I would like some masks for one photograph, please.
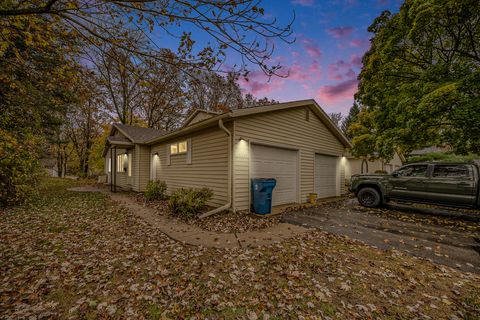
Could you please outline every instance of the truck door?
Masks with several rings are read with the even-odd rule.
[[[424,200],[426,195],[426,186],[428,179],[427,174],[428,164],[420,164],[418,165],[410,165],[402,167],[393,173],[390,182],[391,185],[390,198],[394,199],[411,200]]]
[[[474,177],[473,166],[466,164],[439,164],[434,166],[431,178],[427,184],[428,197],[432,200],[439,203],[454,204],[471,206],[475,204],[476,196],[476,183]]]

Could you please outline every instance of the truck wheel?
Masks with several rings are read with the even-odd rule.
[[[380,194],[376,189],[368,187],[367,187],[360,189],[360,190],[357,195],[357,198],[359,202],[362,206],[369,207],[378,207],[381,203],[381,198]]]

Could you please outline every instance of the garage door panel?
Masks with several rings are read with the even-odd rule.
[[[318,198],[332,197],[337,195],[337,169],[338,157],[315,154],[315,191],[318,195]]]
[[[277,184],[273,192],[273,205],[277,205],[296,202],[297,200],[297,164],[298,160],[297,151],[279,148],[256,145],[252,144],[251,157],[251,178],[274,178],[277,180]]]

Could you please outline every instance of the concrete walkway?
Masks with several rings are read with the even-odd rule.
[[[186,224],[180,221],[157,214],[155,209],[141,205],[131,198],[129,195],[121,193],[111,193],[110,191],[93,186],[84,186],[67,189],[70,191],[85,192],[98,192],[106,194],[113,200],[143,219],[151,225],[156,227],[172,239],[191,245],[218,248],[237,248],[254,247],[272,244],[298,235],[308,231],[308,228],[287,223],[281,223],[272,227],[261,230],[241,233],[219,233],[207,231],[198,227]]]

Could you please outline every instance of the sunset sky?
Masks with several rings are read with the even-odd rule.
[[[396,0],[279,0],[275,1],[264,1],[264,6],[267,13],[277,17],[282,21],[287,21],[294,9],[296,15],[296,19],[293,26],[296,42],[292,45],[282,45],[280,42],[274,55],[291,74],[287,79],[275,78],[269,81],[260,71],[252,72],[249,82],[241,81],[242,87],[257,96],[261,97],[265,96],[282,101],[310,98],[317,100],[327,112],[338,112],[347,113],[353,102],[353,96],[357,87],[357,76],[361,67],[361,58],[369,46],[369,39],[372,35],[368,33],[367,28],[382,11],[387,9],[393,12],[398,11],[401,2]]]
[[[366,29],[383,10],[397,12],[401,4],[400,0],[263,0],[262,5],[265,10],[264,20],[270,20],[275,17],[279,25],[283,26],[290,22],[295,13],[296,18],[293,25],[295,43],[287,44],[279,40],[275,41],[275,50],[271,63],[281,62],[283,75],[289,73],[289,78],[274,77],[270,80],[257,66],[249,65],[249,82],[241,78],[240,83],[245,92],[250,92],[259,98],[266,97],[275,99],[281,102],[295,100],[314,98],[328,112],[342,112],[345,116],[353,102],[353,96],[357,88],[357,76],[361,67],[361,57],[369,49],[371,35]],[[190,30],[198,48],[212,40],[200,31],[182,25],[176,30],[181,32]],[[159,45],[173,48],[179,42],[172,42],[163,32],[156,37],[160,40]],[[225,66],[239,64],[240,58],[230,51]]]

